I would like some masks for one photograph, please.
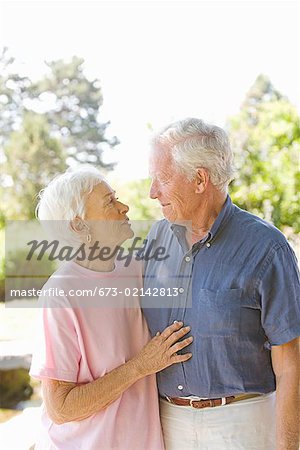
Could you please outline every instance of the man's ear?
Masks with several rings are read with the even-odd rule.
[[[209,180],[209,175],[207,169],[203,168],[198,168],[196,173],[195,182],[195,193],[202,193],[206,190]]]

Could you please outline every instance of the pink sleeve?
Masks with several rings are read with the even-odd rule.
[[[40,306],[35,347],[31,364],[30,375],[36,378],[41,379],[48,378],[72,382],[77,382],[77,377],[79,369],[80,356],[80,351],[76,329],[77,320],[73,309],[65,307],[66,303],[59,299],[56,303],[51,298],[51,307]]]

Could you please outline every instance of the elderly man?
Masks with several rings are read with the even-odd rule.
[[[198,119],[187,119],[169,125],[154,137],[150,163],[152,182],[150,197],[160,202],[165,219],[154,225],[148,236],[152,246],[166,248],[166,256],[161,262],[149,258],[145,263],[145,292],[154,296],[144,297],[144,311],[152,336],[175,321],[182,321],[191,327],[194,339],[191,349],[193,356],[188,362],[165,369],[158,376],[158,385],[161,398],[161,414],[166,450],[194,449],[299,450],[299,365],[300,306],[299,273],[294,253],[283,235],[274,226],[234,205],[226,191],[233,174],[233,158],[226,132],[218,127],[209,125]]]

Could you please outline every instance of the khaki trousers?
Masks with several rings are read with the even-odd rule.
[[[197,409],[190,407],[173,405],[162,398],[160,402],[161,418],[166,450],[275,450],[275,406],[276,394],[272,393],[226,405],[212,408]]]

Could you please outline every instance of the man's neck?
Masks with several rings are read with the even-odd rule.
[[[216,190],[214,190],[207,194],[201,203],[196,210],[191,220],[192,229],[187,231],[187,240],[190,246],[191,246],[202,239],[206,237],[212,226],[222,209],[226,200],[227,194]]]

